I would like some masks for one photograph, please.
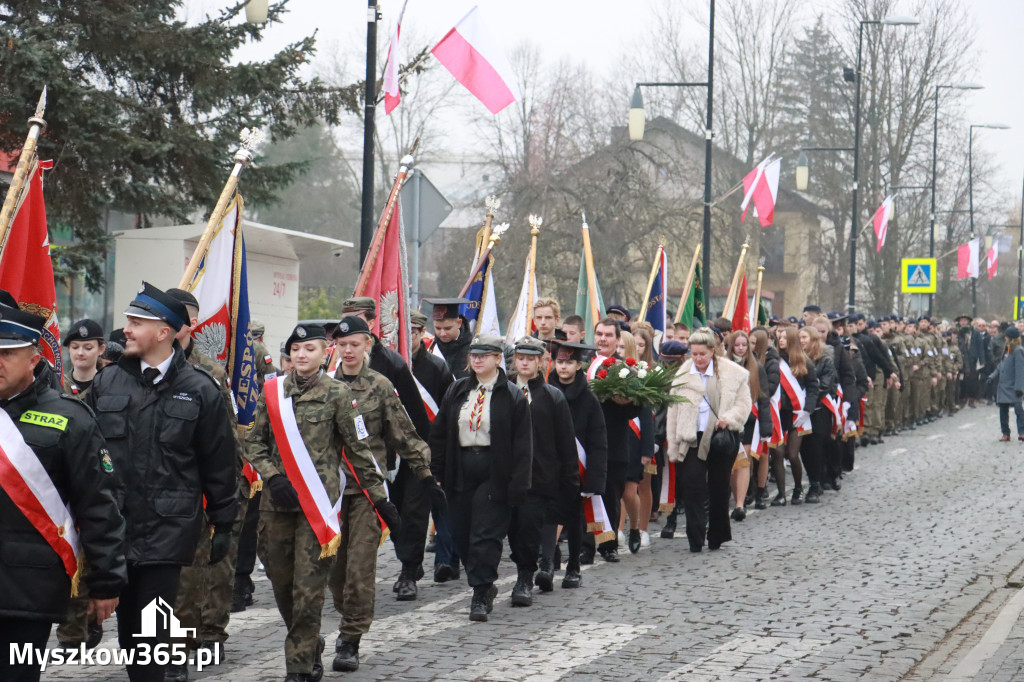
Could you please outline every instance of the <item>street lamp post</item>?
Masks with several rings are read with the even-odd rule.
[[[893,16],[878,20],[863,20],[859,22],[858,48],[855,77],[854,167],[853,171],[852,212],[850,243],[850,262],[848,308],[848,313],[853,313],[855,308],[856,280],[856,266],[859,201],[859,152],[861,127],[860,122],[862,55],[863,38],[865,25],[915,25],[919,23],[915,18]]]
[[[983,89],[981,85],[974,83],[965,83],[962,84],[936,85],[934,93],[934,114],[931,183],[929,250],[929,258],[935,258],[935,239],[934,235],[936,218],[936,187],[937,165],[938,106],[940,89],[975,90]],[[933,311],[933,294],[928,293],[928,315],[931,316]]]
[[[970,124],[969,129],[969,197],[970,239],[975,239],[975,232],[973,202],[973,130],[976,128],[983,129],[1008,129],[1009,126],[1002,124]],[[973,316],[977,318],[977,274],[972,280],[972,300]]]
[[[1024,281],[1024,186],[1022,186],[1020,227],[1018,253],[1018,276],[1017,299],[1017,308],[1015,311],[1015,319],[1020,319],[1020,302],[1022,295],[1022,281]]]
[[[630,139],[636,141],[644,139],[645,117],[641,87],[705,87],[707,92],[706,103],[705,144],[705,174],[703,208],[702,250],[703,290],[710,296],[711,240],[712,170],[713,81],[715,6],[715,0],[710,0],[709,9],[708,77],[706,82],[636,82],[630,106],[628,131]]]
[[[361,264],[365,257],[373,238],[374,226],[374,146],[375,124],[377,23],[381,17],[378,9],[377,0],[368,0],[367,25],[367,40],[364,103],[364,136],[361,205],[360,238],[359,243]]]

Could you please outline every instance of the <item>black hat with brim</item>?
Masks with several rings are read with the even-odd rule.
[[[46,318],[3,305],[0,309],[0,348],[16,348],[33,346],[37,345],[42,335],[42,331],[46,323]]]
[[[139,292],[123,313],[127,316],[143,319],[163,321],[176,332],[188,323],[189,317],[185,305],[172,296],[148,283],[143,282]]]

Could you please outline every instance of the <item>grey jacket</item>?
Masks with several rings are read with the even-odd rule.
[[[1013,350],[1005,355],[995,371],[990,375],[990,380],[994,380],[998,377],[996,396],[996,404],[1012,404],[1021,401],[1024,393],[1024,347],[1017,345]]]

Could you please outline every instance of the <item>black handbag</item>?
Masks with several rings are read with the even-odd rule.
[[[727,429],[720,429],[716,428],[712,434],[709,446],[709,456],[713,454],[721,456],[733,456],[738,453],[740,446],[740,433]],[[711,412],[717,423],[718,417],[717,412],[705,395],[703,400],[708,403]]]

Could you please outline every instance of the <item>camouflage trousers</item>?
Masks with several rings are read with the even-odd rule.
[[[915,400],[914,401],[914,419],[919,420],[924,418],[929,408],[932,388],[930,378],[921,373],[920,378],[915,380],[914,389]]]
[[[79,582],[79,596],[69,600],[65,621],[60,624],[57,629],[57,640],[63,644],[78,645],[87,641],[88,631],[88,625],[87,610],[89,602],[87,585],[84,579],[86,569],[82,568],[82,577]]]
[[[260,511],[258,553],[272,586],[276,602],[287,629],[285,640],[286,673],[311,673],[320,635],[321,616],[327,579],[333,558],[320,559],[321,547],[304,513],[265,510]]]
[[[887,390],[887,399],[885,413],[885,430],[890,431],[895,430],[901,426],[901,419],[902,409],[901,400],[903,396],[895,384]]]
[[[375,584],[377,553],[380,545],[381,529],[376,513],[369,501],[362,495],[345,495],[341,512],[341,544],[330,572],[329,585],[335,607],[341,616],[339,631],[342,641],[358,642],[363,634],[369,631],[373,619],[375,603]]]
[[[184,628],[195,628],[196,632],[194,639],[173,641],[187,643],[190,648],[195,648],[200,641],[224,643],[228,637],[226,629],[229,621],[233,594],[234,572],[241,526],[247,507],[247,500],[242,500],[238,507],[238,514],[233,525],[231,544],[227,556],[215,565],[209,565],[212,528],[207,522],[204,514],[195,557],[191,566],[183,567],[180,574],[179,587],[174,612]]]
[[[869,391],[869,398],[865,415],[865,433],[874,436],[880,435],[884,426],[887,397],[887,389],[885,385],[884,374],[878,370],[873,378],[873,386]]]

